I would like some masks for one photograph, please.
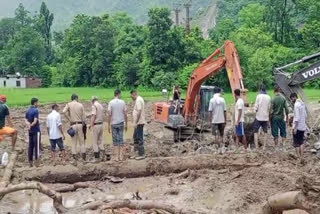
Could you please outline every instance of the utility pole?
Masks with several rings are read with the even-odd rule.
[[[178,7],[174,9],[175,15],[175,20],[176,26],[179,26],[179,12],[181,11]]]
[[[190,11],[191,3],[189,2],[185,3],[184,5],[186,9],[186,32],[188,36],[190,33],[190,22],[191,20],[190,15]]]

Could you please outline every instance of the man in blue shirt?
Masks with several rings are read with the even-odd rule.
[[[26,118],[26,124],[29,131],[29,140],[28,157],[29,163],[31,168],[33,165],[33,156],[35,156],[36,163],[34,164],[39,167],[39,163],[38,159],[40,150],[40,143],[41,137],[39,119],[38,103],[38,99],[36,98],[32,98],[31,101],[31,107],[27,110],[25,118]]]

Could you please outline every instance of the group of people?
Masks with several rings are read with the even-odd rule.
[[[280,88],[275,87],[274,92],[275,94],[273,99],[268,95],[265,86],[261,84],[260,93],[256,98],[255,104],[254,106],[256,114],[252,127],[254,134],[255,149],[259,150],[259,139],[260,127],[262,130],[262,139],[263,151],[266,148],[268,128],[271,127],[271,133],[274,139],[275,146],[277,147],[279,143],[279,135],[282,139],[283,144],[287,136],[287,126],[289,123],[289,108],[286,100],[280,92]],[[221,94],[221,88],[215,88],[213,97],[210,101],[209,110],[212,120],[212,132],[215,137],[215,141],[218,145],[220,152],[224,151],[227,144],[223,144],[224,131],[227,120],[227,106],[225,100]],[[293,123],[292,127],[293,135],[293,145],[296,149],[298,157],[302,160],[303,151],[305,139],[305,133],[307,129],[306,119],[307,115],[306,106],[296,93],[292,93],[290,97],[291,101],[294,103],[293,116]],[[241,142],[248,149],[248,145],[245,133],[245,103],[241,96],[241,91],[237,88],[234,92],[236,100],[233,119],[235,130],[236,145],[239,147]]]
[[[86,122],[87,117],[84,106],[78,101],[78,95],[72,93],[71,102],[67,103],[62,112],[62,113],[69,122],[69,127],[67,132],[70,137],[72,142],[71,147],[72,158],[73,162],[80,160],[86,161],[87,155],[85,142],[87,137],[87,129],[92,131],[93,142],[94,162],[112,158],[116,161],[124,161],[124,131],[127,131],[128,124],[127,109],[126,104],[121,98],[121,90],[115,90],[113,99],[109,102],[107,112],[107,119],[104,108],[96,96],[92,96],[92,104],[90,118],[90,122],[88,126]],[[34,165],[39,166],[40,162],[39,159],[42,148],[41,143],[41,136],[39,112],[38,106],[40,101],[36,98],[32,98],[30,108],[26,111],[25,118],[25,123],[28,130],[29,141],[28,150],[28,159],[31,168]],[[144,126],[146,122],[145,117],[145,104],[143,98],[139,96],[136,90],[132,90],[131,94],[134,104],[132,115],[132,121],[134,128],[134,147],[135,155],[131,157],[140,160],[145,158],[144,141]],[[52,104],[52,112],[46,117],[46,126],[50,142],[52,160],[56,161],[56,149],[59,148],[63,160],[67,160],[64,145],[65,135],[62,120],[59,111],[59,106],[56,104]],[[17,130],[13,126],[8,107],[6,104],[7,99],[5,95],[0,95],[0,140],[2,140],[3,136],[7,135],[12,137],[12,148],[15,149],[17,138]],[[104,138],[103,140],[104,124],[107,120],[107,129],[112,136],[113,143],[111,155],[105,153]],[[7,120],[7,127],[5,121],[5,120]],[[79,150],[81,155],[79,158]]]

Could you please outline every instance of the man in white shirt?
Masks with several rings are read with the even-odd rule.
[[[121,91],[117,89],[114,93],[114,99],[110,101],[109,105],[108,106],[108,132],[111,133],[111,129],[112,127],[113,150],[112,154],[112,158],[116,161],[123,161],[124,143],[123,134],[124,136],[124,130],[128,131],[127,130],[127,110],[125,102],[121,99]]]
[[[235,89],[234,92],[236,98],[235,113],[235,124],[236,140],[236,144],[239,148],[240,147],[240,143],[239,145],[240,139],[241,139],[244,146],[247,150],[247,140],[245,135],[244,126],[244,118],[245,108],[243,99],[241,97],[241,93],[240,89]]]
[[[53,163],[55,161],[56,151],[57,144],[59,148],[62,155],[63,160],[65,160],[65,152],[63,142],[64,139],[65,141],[65,136],[62,127],[62,123],[60,114],[58,113],[59,107],[57,104],[53,104],[52,107],[52,111],[47,117],[46,124],[49,137],[51,146],[51,151]]]
[[[217,143],[219,148],[218,151],[221,149],[221,144],[223,144],[224,129],[225,129],[227,114],[227,109],[225,99],[220,95],[221,89],[217,87],[215,88],[214,89],[214,95],[212,99],[210,100],[209,107],[210,117],[212,120],[212,134],[213,134],[215,138],[215,142]]]
[[[261,127],[264,133],[263,136],[263,150],[265,150],[267,139],[267,134],[268,130],[270,113],[271,103],[271,99],[269,95],[268,95],[266,91],[266,87],[262,84],[260,87],[260,93],[257,97],[255,103],[256,116],[255,120],[253,124],[254,140],[256,149],[260,148],[259,147],[258,140],[259,134],[259,130]]]
[[[301,162],[303,161],[304,141],[304,135],[307,128],[306,120],[307,116],[306,107],[302,100],[298,98],[297,94],[293,92],[290,96],[291,101],[294,103],[294,109],[293,128],[293,145],[295,148],[298,156]]]

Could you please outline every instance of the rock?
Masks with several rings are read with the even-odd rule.
[[[314,144],[314,148],[317,150],[320,150],[320,141]]]
[[[155,138],[159,139],[163,139],[164,137],[164,133],[160,131],[158,132],[156,132],[152,134]]]
[[[317,150],[316,149],[312,149],[309,151],[313,154],[317,154]]]

